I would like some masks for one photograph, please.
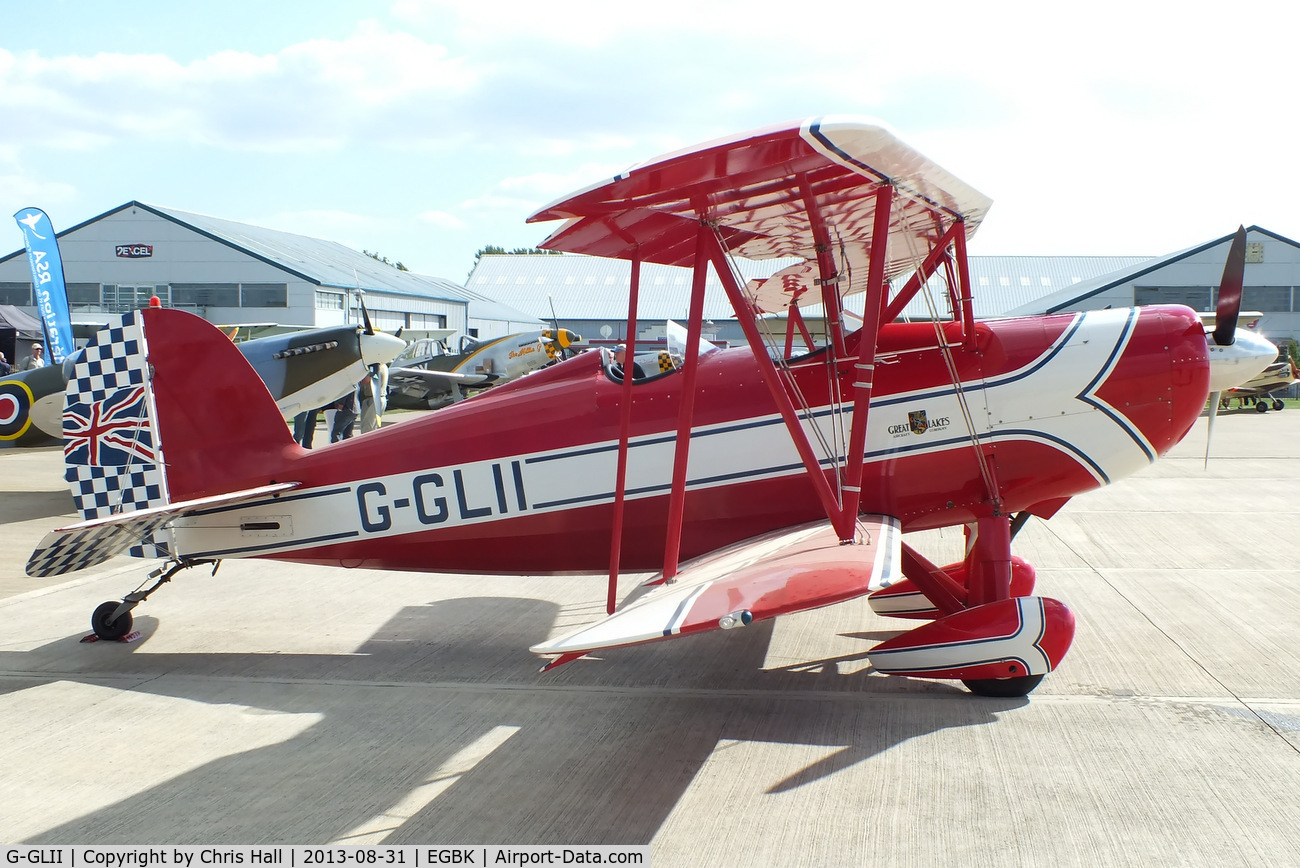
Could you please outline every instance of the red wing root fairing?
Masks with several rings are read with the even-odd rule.
[[[430,415],[311,452],[293,445],[272,403],[247,397],[258,381],[239,360],[215,356],[195,375],[195,347],[230,343],[196,318],[171,310],[146,311],[133,323],[132,378],[83,391],[84,404],[113,409],[133,388],[148,443],[113,472],[82,453],[69,454],[70,481],[104,524],[70,530],[84,546],[138,509],[167,508],[154,540],[178,565],[241,556],[371,568],[484,573],[608,573],[610,617],[533,649],[563,662],[594,650],[737,626],[866,594],[880,613],[934,620],[872,651],[879,672],[962,679],[978,692],[1021,695],[1058,664],[1070,644],[1074,620],[1063,603],[1033,594],[1033,568],[1010,553],[1010,516],[1023,510],[1046,515],[1067,499],[1133,473],[1181,439],[1205,404],[1208,380],[1205,333],[1194,312],[1173,306],[982,322],[973,319],[965,247],[990,201],[915,152],[878,124],[827,118],[715,142],[652,161],[549,206],[531,219],[567,219],[543,247],[631,260],[630,324],[635,322],[641,261],[691,266],[694,272],[684,364],[675,370],[638,381],[616,378],[602,353],[588,353]],[[722,282],[748,340],[744,348],[700,352],[705,279],[710,268]],[[904,531],[966,525],[969,552],[961,563],[937,568],[899,539]],[[918,324],[892,322],[909,298],[936,285],[946,294],[950,321]],[[768,281],[745,287],[730,262],[733,255],[801,260]],[[657,580],[615,611],[612,588],[621,570],[661,571]],[[201,405],[215,388],[246,406],[237,426]],[[770,310],[787,316],[770,349],[764,340]],[[795,333],[819,350],[791,360]],[[239,499],[203,507],[188,501],[233,493]],[[814,339],[810,304],[826,326]],[[863,299],[861,317],[845,308]]]

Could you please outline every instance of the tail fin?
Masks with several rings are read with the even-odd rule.
[[[165,461],[167,489],[173,500],[207,497],[261,484],[267,475],[281,471],[299,449],[264,382],[233,343],[220,330],[198,316],[173,309],[153,308],[141,311],[151,374],[150,381],[157,434]]]
[[[83,519],[88,520],[241,489],[282,467],[297,448],[262,380],[222,332],[195,315],[176,310],[150,309],[129,314],[99,332],[77,361],[67,387],[64,420],[66,478]]]

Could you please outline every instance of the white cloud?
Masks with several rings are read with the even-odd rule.
[[[527,0],[495,0],[491,3],[465,3],[458,0],[397,0],[390,9],[394,16],[413,25],[437,24],[443,27],[452,23],[462,38],[475,42],[500,42],[523,36],[533,40],[578,45],[596,45],[622,34],[639,29],[662,29],[669,24],[678,29],[715,29],[731,17],[724,3],[694,3],[689,0],[659,0],[653,8],[635,4],[610,3],[605,0],[567,0],[557,3],[538,3]]]
[[[48,58],[31,52],[17,55],[0,49],[0,112],[40,120],[6,130],[21,144],[85,149],[117,141],[143,140],[264,151],[333,149],[347,142],[386,137],[405,117],[458,101],[476,86],[476,77],[462,61],[449,57],[446,48],[404,33],[393,33],[366,22],[345,40],[313,40],[292,45],[270,56],[225,50],[184,65],[162,55],[99,54]],[[421,134],[436,135],[436,126],[425,124]]]
[[[48,212],[52,206],[72,201],[75,197],[77,191],[73,185],[56,182],[45,182],[25,174],[0,175],[0,201],[15,209],[29,205],[40,206]]]
[[[543,134],[520,142],[519,153],[547,157],[566,157],[574,155],[625,149],[638,145],[636,138],[625,135],[621,135],[595,128],[588,130],[574,130],[575,133],[582,133],[581,137],[556,137]]]
[[[543,172],[502,179],[494,187],[505,193],[548,200],[611,178],[628,167],[622,164],[618,165],[595,163],[585,163],[565,173]]]
[[[465,222],[459,218],[444,211],[430,210],[416,214],[416,219],[441,229],[456,230],[465,228]]]
[[[460,209],[471,212],[502,212],[515,213],[525,216],[535,210],[536,205],[533,200],[524,198],[490,193],[486,195],[465,200],[459,204]]]
[[[750,128],[822,113],[874,114],[897,128],[906,140],[996,201],[977,242],[1007,239],[997,252],[1117,252],[1120,239],[1149,252],[1166,249],[1155,233],[1183,232],[1201,215],[1261,222],[1300,194],[1289,152],[1300,131],[1290,105],[1291,51],[1287,28],[1260,26],[1267,14],[1212,16],[1190,8],[1177,15],[1118,0],[1098,0],[1086,10],[1010,0],[993,13],[976,3],[937,0],[923,8],[826,0],[816,26],[785,3],[669,0],[651,7],[586,0],[465,4],[451,0],[397,0],[370,13],[388,20],[327,25],[303,18],[297,42],[251,41],[236,30],[212,34],[209,50],[68,55],[0,50],[0,115],[8,120],[0,147],[0,184],[47,177],[96,200],[83,217],[130,197],[178,203],[209,202],[235,220],[252,211],[282,215],[276,227],[360,245],[380,243],[405,257],[475,235],[474,242],[511,244],[542,231],[521,221],[539,206],[665,152]],[[790,35],[820,27],[815,53]]]

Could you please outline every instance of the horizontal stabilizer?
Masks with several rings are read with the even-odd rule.
[[[150,536],[157,530],[177,517],[208,509],[275,495],[297,487],[299,483],[278,483],[229,493],[169,504],[88,520],[46,533],[26,565],[26,574],[35,577],[57,576],[100,564]]]
[[[881,584],[901,579],[901,533],[898,519],[885,516],[860,516],[858,544],[841,545],[833,528],[825,520],[745,540],[684,564],[672,583],[660,584],[601,621],[531,647],[539,655],[573,655],[715,629],[730,629],[780,615],[826,606],[869,593]]]

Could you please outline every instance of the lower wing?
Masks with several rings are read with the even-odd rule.
[[[780,615],[829,605],[869,593],[901,578],[901,533],[899,520],[890,516],[861,515],[856,543],[841,544],[833,528],[824,520],[751,538],[685,563],[670,584],[654,578],[616,612],[597,622],[531,647],[531,651],[542,656],[559,655],[549,666],[559,665],[594,651],[642,643],[716,629],[730,629]]]

